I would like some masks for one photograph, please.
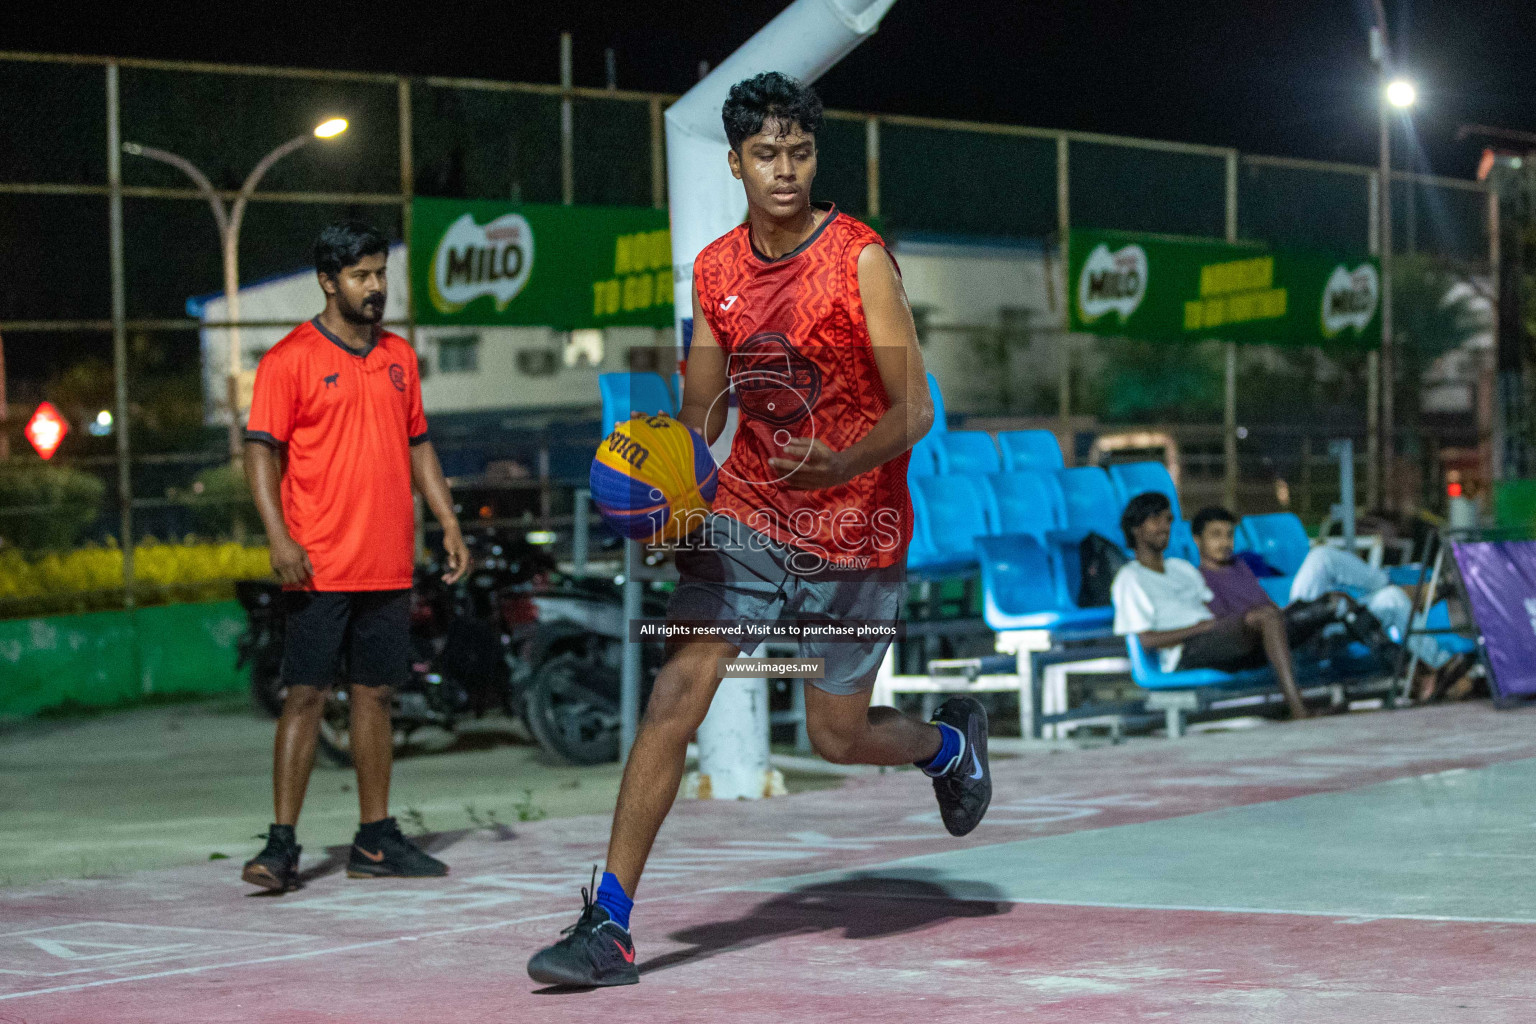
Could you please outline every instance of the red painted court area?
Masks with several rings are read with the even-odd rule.
[[[575,919],[579,886],[605,846],[607,819],[576,818],[436,837],[431,847],[453,865],[447,881],[374,882],[345,879],[342,847],[308,863],[306,888],[282,897],[248,896],[230,862],[0,892],[0,1022],[173,1022],[586,1021],[609,1011],[642,1021],[1143,1021],[1528,1021],[1535,991],[1536,897],[1531,881],[1536,744],[1529,717],[1463,706],[1347,717],[1233,733],[995,760],[996,796],[987,823],[962,842],[943,833],[925,780],[913,771],[854,779],[842,788],[754,804],[681,803],[663,833],[633,917],[643,975],[639,987],[591,992],[542,991],[523,974],[525,958]]]

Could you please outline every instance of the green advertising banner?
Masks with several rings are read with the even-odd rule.
[[[1069,243],[1070,330],[1161,342],[1214,339],[1253,344],[1307,345],[1372,350],[1381,344],[1379,261],[1370,256],[1344,257],[1214,242],[1178,240],[1123,232],[1072,230]]]
[[[668,212],[642,207],[561,206],[466,200],[419,198],[413,201],[409,253],[416,322],[425,325],[499,326],[524,325],[570,329],[621,326],[671,327],[673,320],[673,291]]]

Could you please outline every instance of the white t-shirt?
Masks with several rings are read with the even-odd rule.
[[[1119,570],[1112,584],[1112,598],[1115,614],[1113,630],[1118,635],[1140,634],[1144,632],[1182,629],[1214,617],[1207,605],[1213,596],[1199,570],[1182,558],[1164,558],[1164,571],[1159,573],[1134,560]],[[1175,671],[1182,653],[1182,644],[1158,650],[1161,668],[1165,672]]]

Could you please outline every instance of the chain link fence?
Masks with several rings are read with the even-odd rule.
[[[665,206],[664,108],[675,96],[521,83],[0,53],[0,135],[26,144],[0,147],[0,333],[11,373],[0,422],[0,551],[29,565],[80,545],[116,545],[130,519],[133,538],[248,543],[260,530],[229,464],[223,428],[204,426],[198,372],[202,323],[188,314],[188,299],[220,288],[220,243],[205,199],[171,166],[110,151],[109,138],[173,151],[200,167],[227,201],[264,153],[333,114],[349,118],[348,133],[279,161],[252,198],[240,240],[240,280],[247,284],[300,266],[320,225],[341,216],[362,217],[403,238],[415,195],[551,203]],[[1266,241],[1281,246],[1363,251],[1374,233],[1372,169],[1247,155],[1226,149],[1017,127],[832,111],[821,133],[817,193],[895,238],[1028,239],[1048,266],[1045,305],[1018,317],[960,319],[924,330],[925,344],[951,346],[965,371],[946,383],[971,415],[1084,425],[1081,434],[1159,424],[1181,433],[1184,470],[1192,486],[1224,471],[1219,351],[1210,345],[1164,349],[1062,333],[1061,242],[1070,226]],[[1239,356],[1239,475],[1250,512],[1277,493],[1298,508],[1325,508],[1326,440],[1346,435],[1367,449],[1370,372],[1364,359],[1254,347]],[[558,530],[599,433],[596,395],[577,394],[567,407],[530,414],[451,418],[436,436],[445,466],[464,483],[466,513]],[[1473,282],[1489,275],[1488,194],[1474,182],[1395,174],[1391,210],[1396,248]],[[21,438],[22,421],[44,397],[58,405],[74,431],[57,457],[44,468]],[[1398,446],[1429,480],[1439,439],[1421,443],[1422,418],[1408,418]],[[121,203],[123,306],[114,317],[111,216]],[[86,428],[103,409],[114,414],[113,434],[91,437]],[[0,616],[19,597],[0,588]]]

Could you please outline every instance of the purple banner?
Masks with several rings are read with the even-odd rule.
[[[1455,543],[1452,547],[1470,602],[1474,621],[1484,637],[1497,695],[1508,697],[1536,696],[1536,541],[1503,541],[1499,542]]]

